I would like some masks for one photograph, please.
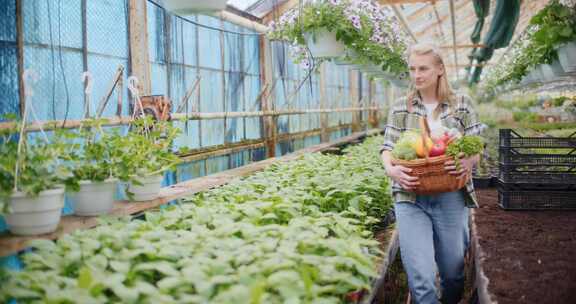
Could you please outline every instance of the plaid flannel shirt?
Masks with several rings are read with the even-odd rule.
[[[408,111],[406,97],[404,97],[395,102],[390,110],[384,135],[384,142],[379,152],[391,151],[402,132],[413,129],[420,129],[419,121],[420,117],[427,115],[426,109],[420,98],[416,96],[412,101],[412,112]],[[439,117],[443,126],[450,128],[457,128],[463,135],[480,135],[484,129],[484,125],[480,123],[473,107],[470,97],[461,95],[457,99],[454,109],[450,109],[448,102],[445,101],[441,102],[441,111]],[[392,192],[395,202],[405,201],[414,203],[416,200],[416,194],[404,190],[398,183],[394,182],[392,186]],[[478,204],[472,181],[473,180],[469,180],[465,188],[460,191],[465,191],[465,202],[467,207],[472,208],[477,208]]]

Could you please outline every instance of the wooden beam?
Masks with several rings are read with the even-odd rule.
[[[329,143],[325,143],[309,147],[281,157],[268,159],[237,168],[220,172],[215,174],[178,183],[161,189],[159,198],[153,200],[135,203],[124,201],[115,201],[114,208],[107,216],[112,217],[117,217],[128,216],[141,213],[156,208],[173,200],[181,198],[212,189],[216,187],[224,185],[238,178],[250,175],[262,170],[275,163],[292,161],[298,159],[304,154],[320,152],[352,142],[357,141],[362,138],[368,136],[382,133],[382,129],[374,129],[364,132],[358,132]],[[7,232],[0,234],[0,257],[8,256],[16,254],[29,247],[29,242],[33,240],[40,239],[55,240],[73,232],[78,230],[89,229],[99,225],[99,217],[81,217],[72,215],[62,216],[57,232],[34,236],[16,236],[12,235]]]
[[[261,36],[259,41],[261,50],[260,55],[260,63],[261,87],[267,89],[260,100],[261,110],[264,111],[269,111],[273,110],[276,96],[274,91],[275,87],[274,85],[270,86],[269,84],[274,82],[274,74],[273,72],[274,64],[272,56],[273,54],[270,41]],[[273,157],[276,155],[277,133],[277,118],[270,116],[261,118],[262,129],[261,133],[266,142],[266,151],[268,157]]]
[[[268,27],[258,22],[248,19],[237,14],[232,13],[227,11],[221,11],[218,15],[221,19],[235,24],[250,29],[259,33],[265,33],[268,31]]]
[[[149,60],[148,45],[147,20],[147,14],[146,10],[147,4],[147,0],[129,0],[129,22],[130,64],[132,76],[136,76],[139,79],[138,88],[140,95],[149,95],[151,91],[150,64]]]
[[[327,91],[326,74],[326,64],[322,63],[320,67],[319,85],[320,93],[319,91],[320,99],[319,105],[321,109],[326,109],[327,104],[326,89]],[[321,137],[321,142],[326,142],[329,140],[328,125],[329,125],[328,120],[328,115],[324,113],[319,115],[320,119],[320,125],[322,130]]]
[[[419,39],[425,39],[425,37],[431,38],[427,36],[430,32],[430,31],[434,30],[434,26],[439,22],[444,22],[449,18],[449,14],[444,16],[440,16],[435,22],[425,23],[418,29],[414,29],[416,37]],[[418,13],[414,13],[407,17],[408,22],[413,23],[419,22],[421,20],[425,18],[421,16],[414,16]],[[456,10],[459,10],[472,4],[468,1],[459,1],[456,5]],[[425,7],[432,7],[430,13],[434,13],[434,8],[430,5]],[[470,17],[475,18],[475,14]],[[459,14],[462,15],[467,16],[469,15],[463,14]]]
[[[88,72],[89,68],[88,67],[88,52],[87,21],[87,0],[81,0],[81,14],[82,18],[81,22],[82,26],[82,52],[83,72]],[[90,96],[86,93],[86,89],[88,85],[88,81],[86,81],[84,87],[83,93],[84,99],[84,107],[85,111],[84,116],[89,118],[90,114]]]
[[[276,5],[264,16],[262,18],[264,24],[268,24],[278,18],[286,12],[292,8],[297,6],[300,0],[289,0],[279,5]]]
[[[454,0],[450,0],[450,12],[451,18],[452,34],[453,42],[454,62],[456,67],[458,67],[458,57],[456,45],[457,45],[455,19],[456,18],[455,13],[454,4]],[[459,74],[457,69],[456,71],[456,76],[457,82],[459,79]]]
[[[438,12],[436,4],[436,2],[432,2],[428,5],[430,5],[433,7],[433,11],[437,21],[436,24],[437,27],[441,36],[443,42],[446,42],[446,37],[443,30],[443,19],[445,19],[446,18],[441,19]]]

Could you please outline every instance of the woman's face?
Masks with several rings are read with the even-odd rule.
[[[422,55],[412,54],[409,58],[409,66],[410,74],[412,81],[414,85],[417,90],[425,90],[431,88],[436,88],[439,77],[441,75],[444,73],[443,66],[437,63],[435,58],[433,54],[428,54]]]

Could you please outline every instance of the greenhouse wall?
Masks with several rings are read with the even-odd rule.
[[[262,111],[261,93],[265,85],[272,89],[270,96],[271,110],[330,109],[377,105],[384,106],[388,99],[387,86],[345,66],[325,62],[318,69],[312,70],[293,61],[287,43],[266,40],[261,33],[211,16],[193,15],[182,17],[169,14],[153,1],[145,1],[145,28],[146,39],[150,85],[142,94],[165,95],[172,101],[173,112],[198,80],[198,84],[185,107],[186,112],[218,113]],[[129,76],[135,73],[132,59],[139,50],[131,47],[130,4],[137,1],[121,0],[68,0],[54,1],[32,0],[17,2],[13,0],[0,0],[0,88],[4,94],[0,104],[0,115],[9,114],[21,115],[22,99],[19,76],[25,70],[30,70],[32,93],[26,102],[33,111],[31,118],[38,121],[83,119],[86,101],[91,105],[89,111],[92,116],[109,89],[120,66],[124,69],[120,76],[124,89],[112,91],[101,117],[127,116],[131,114],[133,99],[127,88]],[[263,117],[249,117],[201,120],[174,121],[183,131],[173,148],[193,151],[217,147],[247,147],[227,154],[186,161],[173,172],[165,174],[164,186],[238,167],[273,156],[281,156],[328,140],[332,141],[368,127],[369,111],[320,114],[279,115],[275,121],[275,130],[278,138],[272,146],[266,144]],[[92,78],[92,92],[86,92],[81,75],[88,70]],[[269,48],[269,64],[263,65],[264,46]],[[22,3],[20,15],[16,14],[17,3]],[[63,214],[71,214],[71,208],[67,205]],[[0,232],[6,229],[0,217]],[[123,190],[119,189],[118,198],[124,198]],[[20,33],[22,49],[17,48]],[[273,77],[265,80],[264,71]],[[321,124],[326,118],[326,130]],[[20,22],[22,30],[17,31]]]

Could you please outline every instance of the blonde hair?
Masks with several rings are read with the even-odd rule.
[[[453,109],[456,101],[456,97],[449,83],[446,75],[446,71],[443,58],[438,48],[434,45],[430,43],[418,43],[413,45],[409,49],[407,58],[409,59],[411,55],[433,55],[436,64],[441,65],[444,71],[439,77],[436,89],[436,94],[439,101],[448,101],[451,110]],[[420,94],[411,81],[407,101],[408,111],[412,112],[412,100]],[[437,107],[433,113],[433,117],[436,119],[440,113],[440,107]]]

